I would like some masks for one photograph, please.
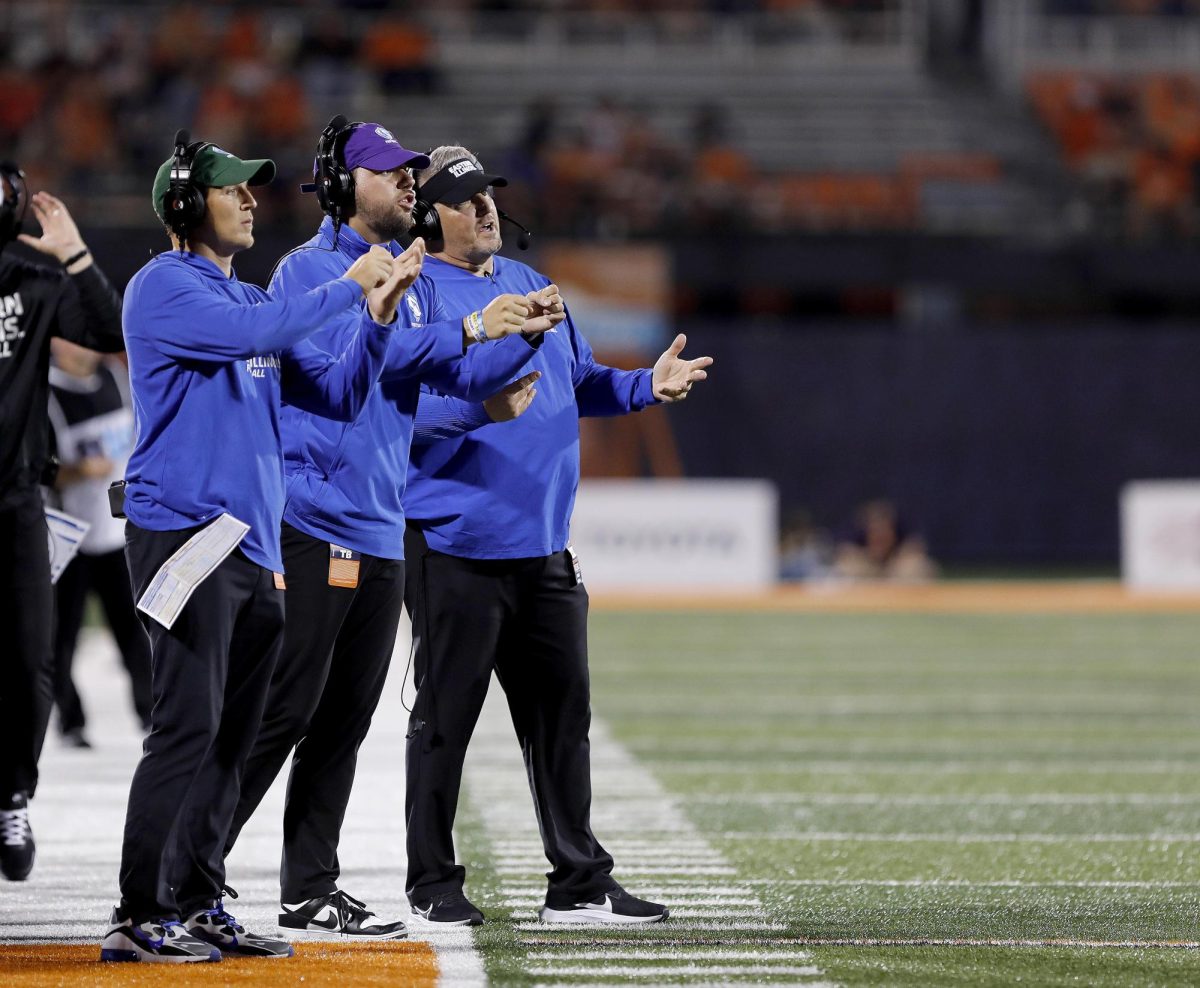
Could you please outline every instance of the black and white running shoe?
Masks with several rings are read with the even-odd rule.
[[[217,900],[214,907],[198,911],[186,919],[185,926],[190,935],[215,947],[221,952],[263,958],[284,958],[293,956],[294,950],[290,943],[280,939],[251,933],[238,923],[236,919],[224,909],[223,900]]]
[[[334,936],[370,940],[391,940],[405,938],[408,932],[405,922],[398,920],[388,922],[381,920],[360,901],[340,889],[332,893],[295,904],[282,903],[278,923],[280,929],[288,936]]]
[[[669,910],[665,906],[632,896],[622,888],[618,887],[599,896],[595,900],[575,903],[547,903],[539,912],[539,919],[545,923],[576,924],[644,924],[660,922],[668,918]]]
[[[35,856],[35,844],[28,818],[27,795],[23,792],[15,792],[0,801],[0,872],[9,881],[24,881],[33,869]]]
[[[210,944],[190,935],[178,920],[150,920],[136,925],[120,915],[119,909],[114,909],[110,921],[110,928],[101,945],[100,960],[111,962],[141,962],[164,963],[215,962],[222,960],[221,951]]]
[[[461,890],[435,895],[428,900],[414,899],[410,901],[414,922],[450,926],[476,926],[484,923],[484,917],[481,911],[469,901]]]

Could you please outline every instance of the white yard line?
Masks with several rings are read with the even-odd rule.
[[[773,942],[786,927],[772,918],[751,886],[737,880],[735,867],[692,824],[673,797],[612,737],[603,722],[593,717],[591,735],[593,774],[593,828],[616,860],[614,876],[636,894],[664,902],[673,909],[670,920],[660,926],[639,929],[625,944],[618,940],[584,953],[573,949],[580,936],[620,937],[611,925],[545,925],[535,920],[543,899],[548,865],[542,851],[524,769],[500,688],[494,683],[469,753],[464,785],[488,836],[504,905],[513,911],[514,927],[523,943],[531,948],[532,974],[549,982],[569,979],[578,988],[576,979],[625,977],[657,983],[711,983],[776,976],[813,988],[821,974],[803,949]],[[759,933],[772,939],[769,950],[714,949],[714,945],[673,943],[693,932]]]

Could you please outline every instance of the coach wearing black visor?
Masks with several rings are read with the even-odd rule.
[[[613,860],[591,830],[590,707],[587,643],[588,593],[566,538],[579,476],[579,416],[614,416],[685,398],[712,360],[680,357],[686,339],[680,335],[651,369],[627,371],[601,365],[568,313],[525,368],[540,373],[538,398],[520,418],[501,427],[490,423],[480,407],[428,390],[418,411],[418,435],[440,424],[440,440],[413,448],[405,505],[408,522],[405,550],[411,572],[404,597],[413,620],[417,690],[407,745],[407,892],[414,910],[431,922],[479,924],[484,916],[464,896],[465,869],[455,863],[452,831],[466,750],[494,670],[504,690],[524,757],[550,873],[542,922],[628,924],[659,922],[668,916],[666,907],[629,894],[612,878]],[[452,311],[478,310],[500,292],[532,292],[546,288],[549,279],[524,264],[499,256],[501,217],[489,190],[503,183],[463,147],[441,147],[430,153],[430,167],[418,171],[418,199],[434,210],[441,243],[426,259],[425,270]],[[427,219],[421,232],[433,240],[433,219]]]

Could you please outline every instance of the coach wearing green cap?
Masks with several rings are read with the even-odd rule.
[[[213,144],[191,144],[180,131],[173,157],[161,165],[153,185],[153,207],[169,232],[173,249],[156,256],[132,278],[126,291],[123,324],[138,431],[126,478],[126,550],[134,593],[152,647],[152,723],[130,789],[120,872],[121,897],[102,945],[102,960],[172,962],[220,960],[224,952],[275,958],[292,954],[287,942],[248,933],[224,908],[223,847],[238,798],[243,764],[255,739],[282,638],[284,603],[280,533],[284,496],[279,420],[280,401],[345,421],[357,415],[383,366],[400,298],[419,273],[421,257],[370,250],[341,276],[300,294],[275,299],[236,278],[231,259],[254,243],[254,187],[270,181],[276,169],[270,160],[243,160]],[[358,331],[336,355],[317,348],[307,338],[336,314],[356,307],[366,294]],[[178,566],[191,553],[194,566],[190,574]]]

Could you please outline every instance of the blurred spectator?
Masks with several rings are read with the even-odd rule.
[[[804,508],[791,511],[783,526],[780,543],[780,579],[788,582],[818,580],[829,577],[832,572],[833,547],[827,533],[815,527],[810,514]]]
[[[427,29],[411,21],[390,17],[374,24],[364,40],[360,56],[376,75],[381,92],[386,94],[405,93],[431,94],[437,87],[437,78],[434,39]]]
[[[137,619],[124,554],[124,522],[111,516],[107,492],[110,483],[123,477],[134,438],[133,414],[125,365],[59,338],[51,341],[54,363],[50,372],[51,395],[49,413],[60,464],[56,484],[63,510],[91,525],[77,555],[62,573],[56,586],[55,699],[59,713],[59,729],[65,741],[73,747],[91,747],[85,736],[86,715],[70,673],[89,593],[96,593],[131,680],[134,711],[144,729],[148,728],[151,708],[149,642]]]
[[[867,502],[857,510],[854,529],[837,546],[834,567],[838,576],[858,580],[890,580],[902,582],[924,582],[937,576],[937,565],[927,555],[923,539],[904,525],[894,504],[886,500],[880,499]]]

